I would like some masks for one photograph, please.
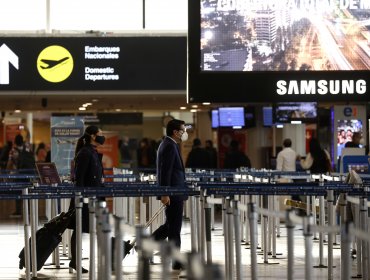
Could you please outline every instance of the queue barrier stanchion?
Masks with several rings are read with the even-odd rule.
[[[115,216],[114,215],[115,229],[114,250],[112,247],[112,255],[114,255],[114,264],[112,259],[113,270],[116,278],[114,279],[119,280],[123,280],[122,276],[123,272],[122,267],[123,252],[124,248],[123,241],[123,237],[122,230],[121,230],[123,222],[123,218],[122,217]]]
[[[31,256],[32,274],[32,278],[37,278],[37,240],[36,236],[37,226],[35,216],[36,215],[35,210],[35,199],[31,199],[29,203],[30,203],[30,210],[31,230]]]
[[[360,228],[365,232],[367,232],[367,211],[368,213],[367,204],[367,198],[363,197],[360,198],[359,212]],[[362,269],[362,278],[367,280],[368,278],[368,253],[367,244],[368,244],[365,240],[361,240],[360,242],[361,246],[361,250],[362,254],[361,253]]]
[[[95,215],[96,203],[96,199],[95,197],[91,197],[90,199],[89,197],[89,233],[90,249],[89,256],[90,254],[89,273],[89,280],[95,280],[96,278],[95,260],[96,256],[96,219]]]
[[[112,255],[111,228],[109,220],[110,215],[107,206],[104,210],[102,217],[103,218],[102,222],[103,222],[102,226],[103,240],[103,263],[104,267],[103,278],[101,278],[105,280],[109,280],[111,279],[112,269]]]
[[[211,223],[211,206],[208,202],[207,204],[207,197],[204,197],[205,225],[205,234],[206,244],[207,260],[206,264],[212,264],[212,246]]]
[[[334,242],[333,233],[329,232],[328,235],[328,280],[332,280],[333,278],[333,269],[334,265],[333,258],[333,244]],[[328,216],[328,226],[334,226],[333,212],[334,196],[334,191],[332,190],[328,190],[327,193]]]
[[[233,213],[234,215],[233,220],[234,218],[234,224],[235,244],[235,252],[236,272],[236,279],[241,280],[243,275],[242,272],[242,258],[240,240],[241,242],[240,225],[240,212],[238,206],[238,198],[234,196],[233,203],[234,209]]]
[[[351,251],[352,235],[350,234],[351,230],[352,227],[353,229],[353,224],[352,222],[348,222],[341,225],[341,257],[340,261],[341,267],[341,279],[351,279],[351,269],[352,265],[351,260]]]
[[[95,213],[96,217],[96,223],[97,243],[97,279],[103,279],[103,244],[102,227],[102,223],[103,215],[106,204],[107,203],[103,201],[99,201],[96,205],[96,209]]]
[[[76,265],[77,279],[80,280],[82,279],[82,215],[83,199],[81,195],[81,193],[76,193],[75,201],[76,213],[76,229],[75,227],[76,233],[76,248],[72,248],[72,250],[76,250]]]
[[[257,229],[257,214],[255,210],[256,206],[254,202],[253,203],[252,195],[249,196],[248,209],[248,214],[250,234],[250,245],[251,267],[251,280],[256,280],[258,279],[257,272],[257,239],[258,234]]]
[[[324,234],[321,230],[319,233],[319,263],[316,267],[315,265],[314,268],[327,268],[327,266],[323,263],[324,261]],[[323,227],[325,224],[325,211],[324,200],[324,196],[319,196],[319,226]],[[320,175],[320,180],[319,185],[323,187],[324,187],[324,182],[322,177]]]
[[[136,242],[138,249],[138,253],[139,257],[138,258],[138,279],[141,280],[150,280],[150,257],[147,252],[143,248],[143,241],[146,237],[145,232],[145,230],[143,226],[137,226],[136,229]]]
[[[191,237],[191,251],[193,252],[197,252],[197,220],[196,222],[197,218],[195,207],[196,201],[195,203],[195,198],[196,197],[193,196],[189,197],[190,213],[190,219]],[[192,185],[192,188],[194,188],[194,185]]]
[[[160,250],[162,262],[162,266],[161,279],[166,280],[170,280],[171,276],[170,278],[171,273],[170,270],[171,258],[170,260],[171,252],[171,244],[167,242],[161,242],[160,246]]]
[[[206,241],[205,237],[206,233],[205,212],[205,198],[203,192],[200,192],[199,200],[200,206],[200,225],[199,229],[201,234],[200,235],[200,245],[201,243],[200,250],[201,257],[203,261],[204,263],[206,259]]]
[[[227,242],[228,252],[228,256],[225,261],[228,262],[228,270],[226,274],[226,278],[227,280],[231,280],[233,279],[234,271],[234,262],[233,237],[233,210],[231,202],[232,198],[228,197],[226,198],[226,202],[227,230],[227,237],[224,242]]]
[[[312,254],[312,250],[313,244],[312,237],[313,235],[311,227],[313,223],[313,217],[311,216],[305,216],[303,219],[303,229],[305,245],[305,279],[308,280],[312,280],[312,258],[313,258]]]
[[[293,280],[294,278],[294,231],[295,225],[292,221],[290,217],[290,214],[294,212],[293,211],[292,209],[288,209],[286,212],[286,218],[285,218],[287,233],[287,280]]]
[[[29,208],[28,206],[29,202],[26,198],[24,201],[23,199],[23,210],[24,230],[24,241],[25,245],[24,249],[25,259],[25,268],[26,268],[25,272],[26,276],[26,280],[31,280],[31,271],[30,250],[29,238],[30,236],[29,232],[30,228],[29,214],[28,210]],[[25,188],[21,191],[23,195],[28,195],[28,190],[29,189]]]

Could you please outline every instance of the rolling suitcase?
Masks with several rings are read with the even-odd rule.
[[[132,242],[128,241],[123,241],[124,245],[123,258],[125,258],[135,246],[136,240],[135,238]],[[155,214],[150,218],[145,225],[145,228],[149,227],[153,222],[162,212],[165,208],[166,207],[165,205],[161,205],[161,206]],[[112,243],[112,263],[114,263],[114,259],[115,243],[115,239],[113,236],[111,241]]]
[[[55,250],[62,239],[62,235],[66,229],[71,219],[75,214],[75,209],[71,209],[71,210],[65,213],[63,212],[48,222],[40,229],[36,233],[36,241],[37,263],[37,269],[38,271],[42,268],[46,261],[54,250]],[[20,260],[19,263],[19,269],[23,269],[25,267],[25,263],[24,248],[23,248],[19,255]],[[31,266],[30,270],[32,270],[32,259],[31,262]],[[31,247],[31,237],[29,241]]]

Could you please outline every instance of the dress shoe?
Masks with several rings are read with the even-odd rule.
[[[76,263],[71,261],[70,260],[69,267],[70,268],[74,268],[72,269],[76,270]],[[88,273],[88,270],[83,267],[82,268],[82,273],[84,274]]]

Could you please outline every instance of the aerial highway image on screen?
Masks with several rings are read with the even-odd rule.
[[[201,71],[331,71],[370,70],[370,0],[201,0],[201,20],[200,25]]]

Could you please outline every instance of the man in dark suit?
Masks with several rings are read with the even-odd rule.
[[[166,136],[163,140],[158,149],[157,160],[157,181],[159,186],[185,187],[185,171],[178,144],[187,140],[188,136],[185,126],[184,127],[185,121],[174,119],[169,121],[166,128]],[[181,244],[180,234],[182,225],[183,203],[186,197],[178,196],[161,196],[161,201],[166,207],[165,211],[166,219],[165,223],[156,230],[152,235],[155,240],[163,240],[167,238],[174,243],[176,247],[180,248]],[[180,263],[174,262],[172,267],[175,270],[183,269]]]

